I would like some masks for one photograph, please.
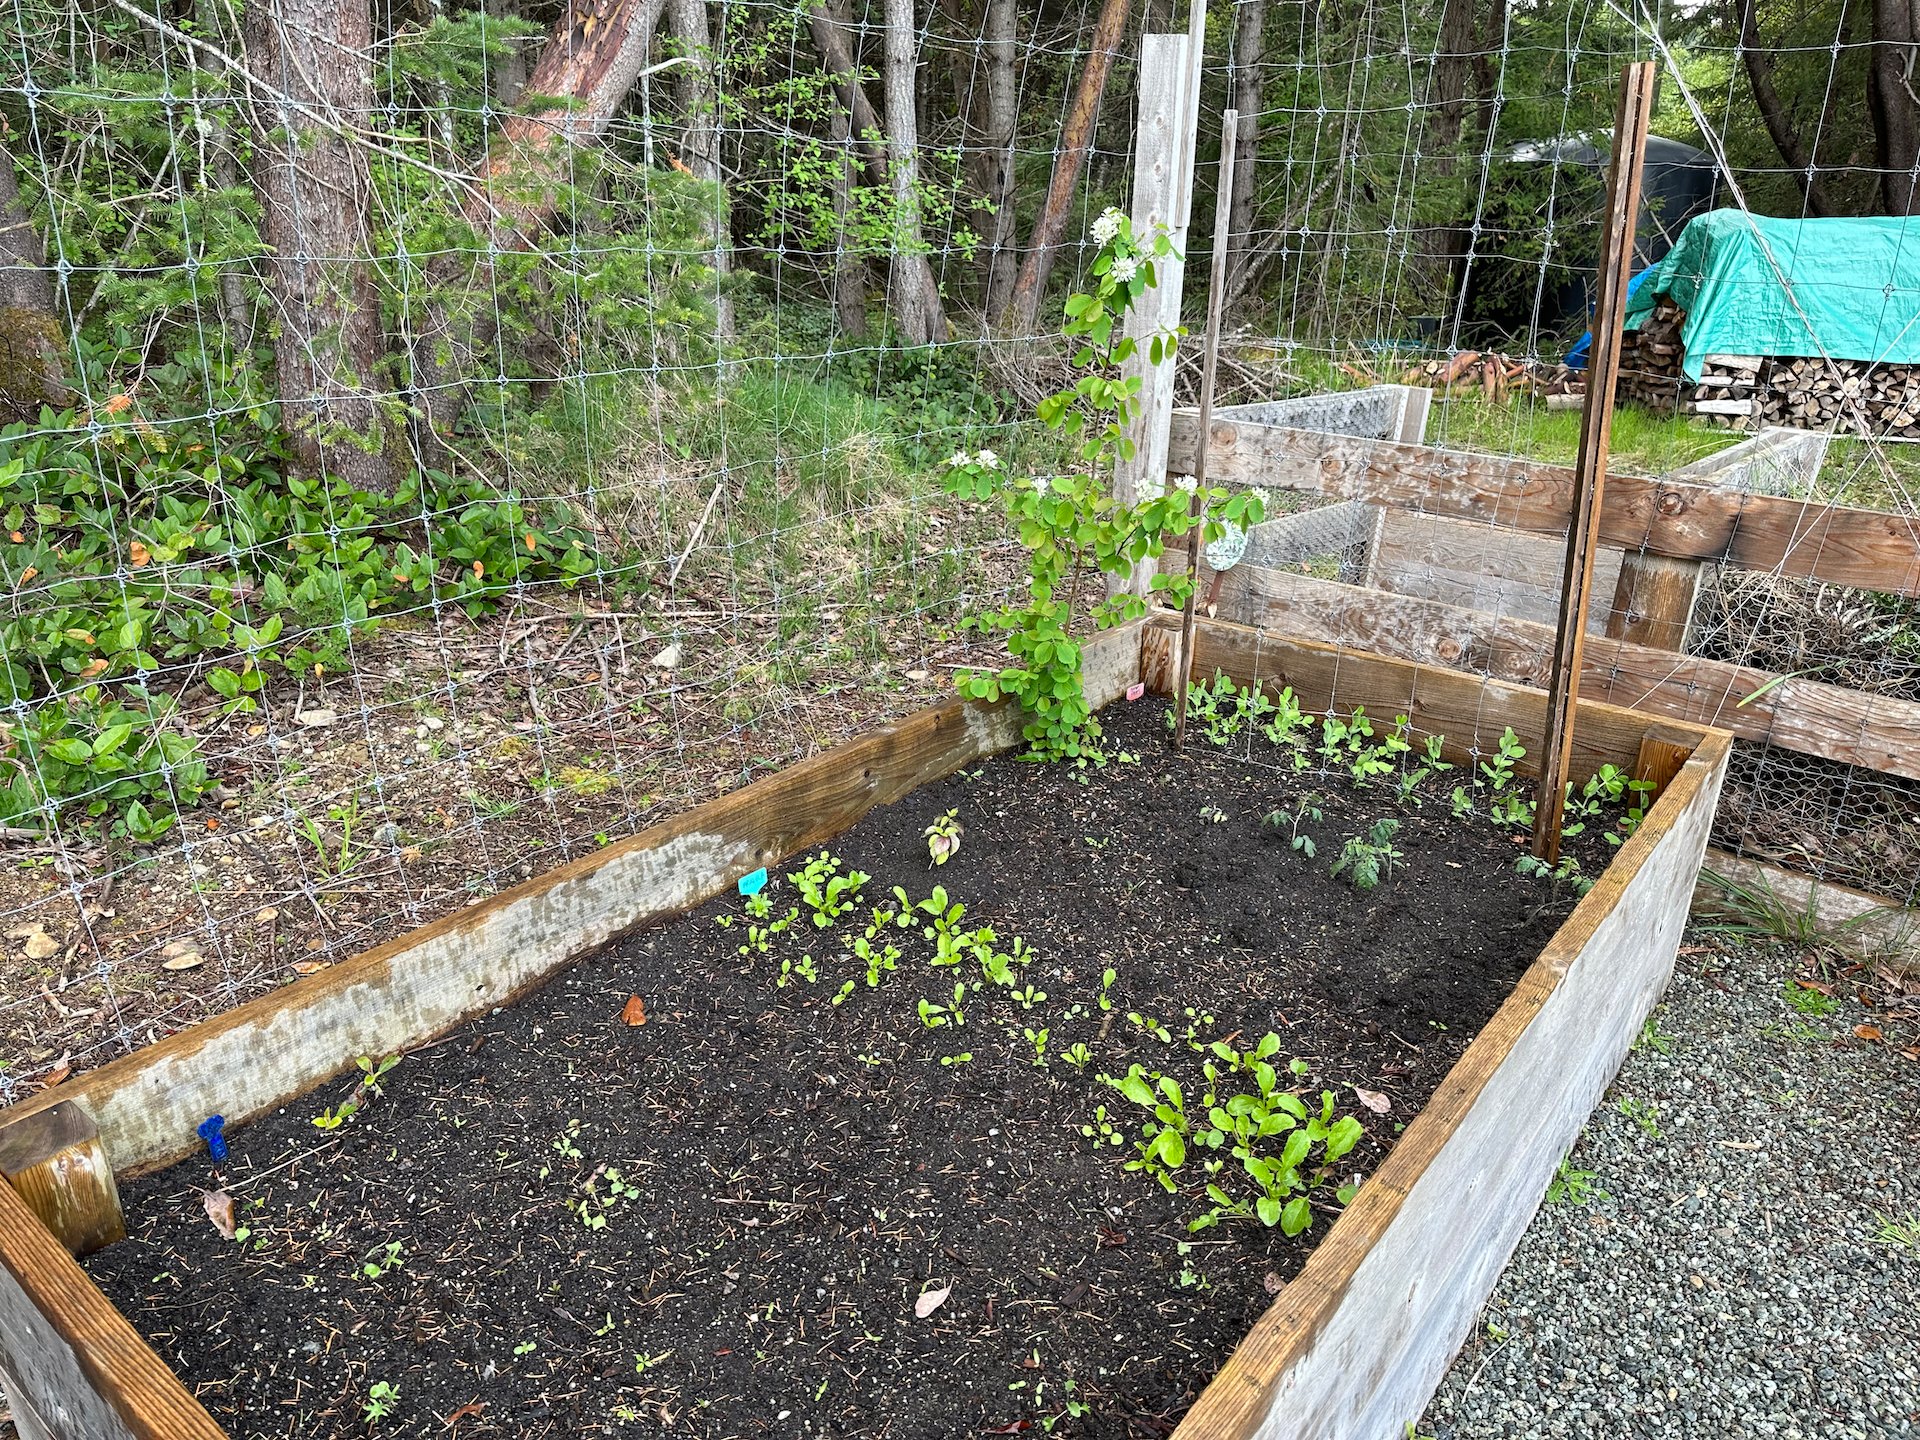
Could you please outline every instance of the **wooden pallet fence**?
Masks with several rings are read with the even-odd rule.
[[[1610,477],[1601,523],[1601,542],[1626,550],[1714,562],[1920,598],[1920,520],[1888,513],[1686,483],[1619,475]],[[1564,534],[1573,494],[1572,468],[1540,462],[1221,420],[1211,426],[1208,474],[1216,482],[1298,490],[1546,535]],[[1188,463],[1199,440],[1196,415],[1187,409],[1175,413],[1169,465],[1177,471]]]
[[[1590,635],[1582,672],[1582,696],[1691,723],[1717,726],[1742,738],[1920,780],[1920,704],[1904,700]],[[1552,627],[1540,623],[1243,564],[1224,574],[1217,606],[1218,618],[1328,644],[1529,686],[1543,684],[1550,665]]]

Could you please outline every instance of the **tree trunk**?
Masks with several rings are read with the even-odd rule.
[[[491,97],[496,106],[509,107],[517,103],[526,85],[529,71],[526,53],[529,40],[515,39],[508,43],[507,53],[491,58],[489,76]],[[522,19],[520,0],[486,0],[485,11],[490,16],[505,19]]]
[[[990,317],[1002,313],[1013,291],[1017,271],[1016,240],[1015,146],[1017,119],[1016,59],[1017,55],[1017,10],[1015,0],[986,0],[983,57],[986,68],[985,113],[981,144],[984,206],[980,222],[984,279],[981,310]]]
[[[1237,277],[1244,265],[1250,242],[1254,216],[1256,170],[1263,91],[1261,63],[1266,0],[1237,0],[1234,49],[1232,58],[1234,106],[1238,112],[1234,170],[1231,179],[1231,220],[1229,228],[1229,277]]]
[[[361,488],[391,494],[395,478],[393,431],[379,399],[379,368],[384,355],[378,299],[364,228],[369,206],[369,185],[362,152],[345,138],[264,96],[256,106],[255,178],[263,204],[276,325],[274,344],[279,404],[297,470],[309,476],[331,475]],[[251,0],[243,19],[248,68],[267,84],[351,128],[366,128],[372,103],[370,22],[366,0]]]
[[[1121,43],[1128,11],[1128,0],[1103,0],[1086,59],[1068,114],[1045,200],[1030,236],[1028,248],[999,325],[1010,332],[1027,336],[1035,329],[1047,280],[1071,210],[1074,192],[1094,135],[1099,108],[1115,52]]]
[[[894,221],[893,250],[889,273],[889,306],[907,344],[921,347],[947,338],[948,332],[941,299],[929,260],[921,222],[918,174],[918,118],[916,113],[917,27],[914,0],[885,0],[885,85],[888,167]]]
[[[0,423],[33,418],[44,403],[61,409],[72,399],[65,381],[66,332],[57,314],[52,278],[46,267],[44,244],[19,194],[12,155],[0,141]]]
[[[860,165],[846,109],[836,106],[830,113],[830,135],[835,155],[832,188],[836,243],[831,283],[834,312],[841,332],[850,339],[863,340],[868,336],[867,307],[867,277],[865,259],[849,242],[849,228],[853,219],[853,188]]]
[[[251,347],[253,319],[240,262],[231,260],[220,263],[217,284],[229,343],[237,353]],[[207,171],[215,189],[225,194],[235,192],[241,183],[229,116],[224,105],[215,114],[204,143],[209,154]],[[222,22],[222,7],[209,0],[196,0],[195,15],[200,34],[222,50],[228,50]],[[215,78],[216,83],[226,69],[221,61],[193,47],[185,47],[189,64]]]
[[[1822,217],[1834,214],[1812,157],[1779,96],[1773,82],[1772,53],[1763,47],[1757,21],[1757,0],[1742,0],[1740,23],[1740,43],[1743,62],[1759,113],[1779,154],[1793,172],[1810,216]]]
[[[443,255],[429,266],[430,287],[438,293],[412,342],[416,398],[436,433],[449,433],[461,410],[476,358],[497,338],[485,259],[490,250],[525,250],[544,229],[569,181],[567,155],[571,146],[599,143],[649,58],[665,0],[569,0],[524,86],[527,93],[561,102],[537,112],[507,116],[495,135],[477,176],[477,194],[466,197],[462,212],[478,233],[474,250]],[[476,304],[456,310],[446,305],[446,291],[481,292]]]
[[[731,266],[728,212],[722,165],[718,107],[713,78],[713,59],[706,0],[668,0],[668,25],[689,61],[676,70],[678,99],[683,112],[685,163],[696,178],[715,187],[712,211],[703,223],[710,246],[708,263],[715,274],[717,335],[725,342],[733,333],[732,301],[725,287]]]
[[[887,156],[882,144],[883,127],[862,86],[846,35],[848,18],[831,13],[825,0],[820,0],[808,12],[809,31],[816,50],[849,118],[852,143],[874,184],[887,184]]]
[[[1916,167],[1920,165],[1920,124],[1916,120],[1915,79],[1916,41],[1920,39],[1920,24],[1915,15],[1915,0],[1873,0],[1869,98],[1876,139],[1876,160],[1881,173],[1882,207],[1887,215],[1916,214],[1916,199],[1920,197],[1920,185],[1916,185]]]

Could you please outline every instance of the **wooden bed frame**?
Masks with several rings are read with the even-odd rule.
[[[61,1142],[32,1185],[0,1182],[0,1380],[24,1440],[220,1440],[224,1433],[73,1259],[57,1234],[72,1214],[118,1220],[111,1179],[151,1171],[193,1152],[196,1125],[217,1111],[236,1126],[316,1087],[360,1054],[399,1053],[525,992],[619,935],[692,909],[749,872],[831,839],[872,809],[1019,741],[1017,712],[951,701],[874,731],[576,862],[126,1056],[0,1113],[0,1155],[32,1153],[44,1131]],[[1610,762],[1660,783],[1661,798],[1352,1202],[1186,1416],[1176,1440],[1399,1439],[1421,1412],[1556,1172],[1669,979],[1731,744],[1725,732],[1591,703],[1580,706],[1576,774]],[[1455,758],[1491,748],[1508,725],[1536,752],[1546,711],[1540,690],[1205,620],[1197,632],[1193,673],[1294,688],[1305,706],[1410,715],[1419,734],[1443,733]],[[1096,707],[1116,700],[1138,680],[1164,694],[1172,681],[1178,619],[1161,613],[1090,642],[1085,657],[1087,692]],[[111,1163],[68,1163],[75,1146]]]

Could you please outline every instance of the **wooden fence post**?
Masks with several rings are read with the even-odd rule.
[[[1598,544],[1627,289],[1630,274],[1655,73],[1652,62],[1635,62],[1624,68],[1614,130],[1588,385],[1575,471],[1570,522],[1535,818],[1532,853],[1549,864],[1558,860],[1566,788],[1568,782],[1594,560]]]
[[[1128,315],[1125,332],[1141,343],[1123,373],[1139,380],[1140,411],[1128,429],[1136,454],[1117,463],[1114,496],[1121,504],[1135,504],[1166,479],[1177,357],[1171,346],[1157,365],[1149,361],[1146,342],[1151,335],[1176,328],[1180,323],[1198,121],[1199,75],[1205,16],[1205,0],[1194,0],[1188,35],[1145,35],[1142,40],[1139,113],[1131,217],[1136,236],[1149,236],[1156,224],[1168,227],[1177,254],[1156,263],[1156,285]],[[1151,560],[1136,565],[1128,582],[1110,581],[1110,594],[1122,590],[1145,596],[1156,567]]]

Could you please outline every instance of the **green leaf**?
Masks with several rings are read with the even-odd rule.
[[[1255,1211],[1260,1221],[1269,1228],[1280,1223],[1283,1207],[1277,1199],[1262,1196],[1255,1202]]]
[[[1280,1227],[1286,1236],[1296,1236],[1309,1228],[1312,1219],[1310,1205],[1305,1196],[1295,1198],[1286,1205],[1280,1217]]]

